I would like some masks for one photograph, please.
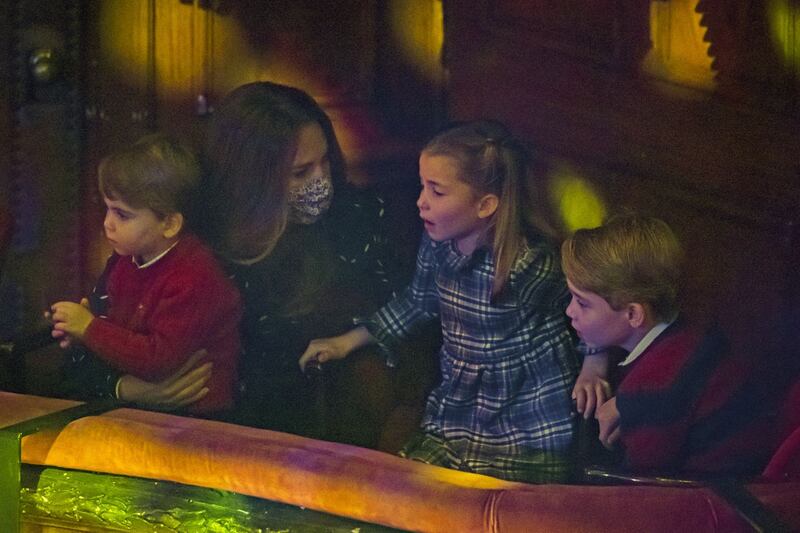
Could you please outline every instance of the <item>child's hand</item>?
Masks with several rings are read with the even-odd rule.
[[[576,402],[577,411],[583,414],[584,419],[589,419],[595,412],[611,395],[611,387],[606,379],[608,367],[608,354],[601,353],[584,357],[583,365],[572,392],[572,397]]]
[[[347,356],[350,351],[348,343],[345,340],[345,335],[335,337],[316,339],[312,340],[305,351],[301,356],[299,360],[299,364],[302,371],[305,372],[307,367],[319,365],[330,360],[341,359]]]
[[[51,307],[49,319],[53,321],[53,329],[52,336],[61,340],[60,345],[64,347],[68,346],[73,338],[80,340],[84,335],[94,316],[88,308],[88,300],[84,298],[80,303],[63,301],[55,303]]]
[[[611,451],[620,437],[620,414],[616,405],[616,397],[613,397],[597,409],[595,416],[599,423],[599,439],[604,446]]]
[[[335,337],[316,339],[311,341],[299,360],[300,369],[304,372],[309,365],[317,366],[322,363],[336,359],[341,359],[347,356],[351,351],[376,341],[375,339],[364,326],[359,326],[346,333]]]

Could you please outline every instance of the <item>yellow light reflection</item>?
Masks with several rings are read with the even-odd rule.
[[[131,2],[127,0],[108,0],[100,3],[98,42],[97,50],[103,55],[99,58],[102,68],[113,72],[119,80],[133,87],[140,87],[146,83],[148,74],[148,31],[151,15],[147,9],[147,2]]]
[[[551,201],[564,228],[570,232],[584,228],[593,228],[601,225],[606,217],[607,211],[605,204],[595,187],[570,166],[563,164],[555,168],[549,177],[549,192]]]
[[[469,488],[495,490],[513,487],[515,483],[497,478],[481,475],[476,475],[471,473],[445,468],[436,468],[425,472],[425,477],[432,481],[438,481],[450,485]]]
[[[786,0],[769,0],[767,4],[767,15],[771,36],[778,52],[785,65],[800,73],[800,54],[796,47],[800,47],[800,41],[796,40],[795,36],[800,35],[800,7],[797,3]]]
[[[108,0],[101,3],[99,45],[103,67],[116,82],[133,88],[132,94],[146,95],[148,83],[154,83],[159,102],[193,102],[198,95],[211,91],[214,97],[220,98],[241,84],[258,80],[267,80],[301,88],[313,96],[331,116],[344,152],[352,159],[358,159],[373,140],[382,134],[374,120],[358,104],[343,108],[336,103],[341,99],[340,88],[333,86],[310,60],[300,41],[277,38],[269,48],[255,49],[237,17],[223,15],[191,5],[156,3],[156,13],[150,13],[148,2],[132,2],[128,0]],[[439,20],[432,23],[439,28],[436,39],[441,48],[441,6],[438,0],[416,3],[399,2],[393,11],[415,21],[425,13],[424,6],[438,6]],[[410,24],[409,50],[417,50],[423,67],[432,63],[429,58],[426,64],[426,43],[419,24]],[[153,54],[148,50],[155,44]]]
[[[709,43],[704,40],[706,29],[701,23],[701,14],[696,11],[698,0],[672,0],[668,2],[658,1],[650,1],[650,34],[652,46],[642,64],[642,70],[648,74],[677,84],[701,89],[710,90],[716,88],[715,73],[712,67],[712,59],[709,55]]]
[[[160,99],[169,99],[170,95],[193,97],[210,88],[223,95],[242,83],[257,80],[269,80],[300,87],[315,95],[326,94],[326,86],[309,74],[315,68],[308,63],[302,51],[290,47],[297,43],[288,43],[288,48],[267,49],[255,50],[249,44],[249,38],[235,17],[218,15],[211,10],[200,9],[192,5],[156,3],[154,13],[150,12],[148,3],[125,0],[107,0],[101,3],[99,42],[98,50],[104,55],[101,59],[104,68],[132,87],[144,87],[149,77],[155,74],[156,79],[149,81],[155,84]],[[213,82],[215,87],[206,87]]]
[[[413,67],[426,79],[434,83],[439,83],[441,75],[440,57],[444,38],[442,0],[407,0],[402,2],[390,2],[386,5],[393,40],[398,45],[408,64]]]

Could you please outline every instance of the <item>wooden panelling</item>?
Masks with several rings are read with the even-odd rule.
[[[79,202],[81,188],[79,171],[81,130],[81,117],[77,87],[78,81],[80,10],[76,2],[69,1],[20,0],[3,6],[2,27],[6,53],[0,73],[2,77],[0,141],[5,149],[0,161],[1,209],[8,209],[13,217],[13,236],[0,285],[0,307],[3,316],[0,334],[4,338],[30,328],[43,320],[42,312],[51,302],[79,294],[81,264],[79,230],[79,214],[74,208]]]
[[[297,86],[315,96],[331,116],[350,164],[352,180],[399,187],[403,210],[411,213],[416,177],[413,165],[418,145],[443,119],[441,88],[443,76],[439,61],[441,38],[441,3],[437,0],[347,0],[335,3],[312,0],[218,0],[105,0],[98,2],[16,0],[1,4],[0,19],[0,142],[7,149],[0,153],[0,209],[13,211],[17,232],[0,279],[1,332],[40,320],[42,307],[55,297],[76,298],[89,291],[110,250],[102,235],[103,208],[96,186],[96,166],[104,155],[154,130],[164,130],[200,140],[209,114],[224,95],[240,84],[257,80],[270,80]],[[67,77],[52,83],[31,84],[26,63],[31,49],[44,43],[61,53]],[[418,238],[415,224],[402,224],[408,243]]]
[[[528,33],[533,38],[539,38],[541,42],[587,54],[591,52],[610,59],[613,55],[613,48],[617,38],[615,0],[600,0],[589,2],[578,0],[565,0],[558,2],[547,0],[501,0],[489,6],[489,17],[493,26],[504,27],[512,31]]]
[[[689,256],[685,286],[686,310],[703,320],[719,320],[741,350],[755,354],[778,350],[797,333],[782,327],[787,311],[800,307],[794,287],[800,282],[796,269],[796,228],[800,203],[800,130],[795,106],[798,90],[791,65],[779,63],[770,47],[768,2],[637,2],[621,0],[603,3],[604,9],[550,2],[526,11],[525,2],[446,2],[445,64],[450,76],[448,96],[450,118],[496,117],[532,142],[541,158],[566,162],[597,189],[611,212],[623,207],[660,216],[672,224],[685,242]],[[662,69],[649,72],[645,67],[655,54],[662,58]],[[696,74],[705,64],[711,84],[703,87]],[[707,43],[708,58],[697,54],[713,35],[719,38]],[[749,47],[747,60],[734,58],[744,47]],[[797,49],[797,40],[783,44],[788,49]],[[653,38],[641,47],[642,35]],[[775,87],[774,80],[789,81]],[[677,64],[689,65],[681,72]]]
[[[399,13],[409,19],[429,16],[435,0],[317,2],[312,0],[275,0],[270,2],[230,0],[220,2],[131,0],[104,0],[87,10],[86,48],[89,55],[86,73],[86,95],[88,116],[83,233],[87,235],[86,250],[89,280],[101,269],[108,250],[103,239],[96,237],[102,214],[95,183],[95,168],[101,156],[155,128],[201,140],[208,113],[231,89],[254,80],[267,80],[301,87],[317,99],[332,118],[355,182],[391,180],[390,172],[379,169],[385,162],[402,159],[401,169],[417,147],[418,126],[431,116],[442,117],[439,95],[404,74],[411,70],[397,52],[402,49],[401,36],[388,32],[387,16]],[[438,69],[438,50],[421,48],[427,71]]]

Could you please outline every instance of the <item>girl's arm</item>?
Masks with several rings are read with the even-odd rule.
[[[375,339],[364,326],[359,326],[346,333],[335,337],[316,339],[312,340],[307,348],[300,358],[299,362],[300,368],[304,371],[309,364],[313,366],[332,360],[345,358],[350,352],[367,345],[377,342]]]
[[[368,344],[379,343],[386,347],[387,341],[403,339],[408,336],[419,323],[431,319],[438,310],[438,293],[434,285],[435,263],[431,242],[424,235],[417,258],[417,270],[410,286],[400,295],[382,307],[368,319],[357,319],[357,327],[340,336],[312,340],[298,361],[303,372],[310,365],[314,366],[330,360],[344,358],[352,351]],[[389,364],[394,365],[393,355],[389,353]]]
[[[362,323],[379,342],[385,346],[389,346],[400,340],[407,339],[420,329],[422,325],[436,318],[439,312],[439,296],[435,280],[438,268],[434,250],[434,244],[427,235],[423,235],[417,255],[416,268],[413,278],[409,286],[396,297],[378,310],[368,319],[362,320],[358,318],[357,323]]]

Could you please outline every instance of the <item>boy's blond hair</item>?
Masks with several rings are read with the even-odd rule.
[[[562,244],[562,264],[566,277],[576,288],[597,294],[607,301],[613,309],[619,310],[629,303],[647,304],[653,312],[655,321],[671,320],[678,311],[677,297],[683,254],[679,241],[669,226],[660,219],[636,215],[621,215],[611,219],[599,228],[578,230]]]

